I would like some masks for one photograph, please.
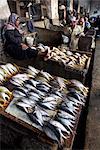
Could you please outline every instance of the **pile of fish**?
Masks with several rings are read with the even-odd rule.
[[[0,65],[0,83],[4,82],[5,81],[9,78],[10,78],[18,72],[18,68],[14,65],[10,63],[5,64],[7,65]]]
[[[51,50],[50,47],[46,46],[42,47],[44,46],[40,45],[39,48],[42,51],[48,50],[48,52],[44,59],[45,60],[46,60],[50,59],[58,62],[59,63],[63,64],[65,68],[68,66],[72,68],[78,69],[81,70],[85,68],[86,63],[89,58],[86,54],[81,54],[77,52],[71,52],[70,50],[62,49],[61,50],[55,47],[54,46]]]
[[[42,130],[48,137],[55,141],[60,145],[62,145],[65,139],[69,137],[72,134],[74,134],[75,126],[78,114],[79,114],[80,107],[84,106],[85,104],[86,99],[88,91],[88,88],[84,86],[81,82],[74,80],[66,80],[59,77],[54,77],[49,74],[49,73],[37,70],[31,66],[29,66],[25,74],[18,74],[12,77],[10,81],[15,87],[13,91],[14,101],[14,105],[15,105],[21,110],[27,114],[27,115],[33,123],[35,127]]]
[[[2,86],[0,86],[0,109],[4,109],[9,103],[12,97],[12,92],[9,91],[6,87]]]

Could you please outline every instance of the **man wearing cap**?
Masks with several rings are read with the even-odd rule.
[[[70,49],[74,50],[78,49],[78,41],[81,34],[82,32],[83,34],[83,28],[79,25],[78,24],[78,20],[77,22],[76,17],[73,17],[71,21],[71,27],[72,33],[71,31],[71,36]]]

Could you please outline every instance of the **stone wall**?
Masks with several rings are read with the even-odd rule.
[[[91,9],[90,14],[92,15],[93,14],[96,15],[96,13],[94,14],[94,11],[97,11],[97,14],[100,15],[100,0],[91,0],[91,8],[90,6]]]
[[[0,0],[0,19],[7,19],[8,18],[10,14],[10,10],[8,5],[7,0]]]

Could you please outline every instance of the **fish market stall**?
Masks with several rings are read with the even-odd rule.
[[[33,65],[37,68],[43,69],[45,71],[57,76],[60,76],[67,79],[72,79],[74,78],[84,83],[85,81],[86,75],[88,72],[89,67],[90,65],[91,57],[91,53],[89,53],[73,51],[66,50],[66,48],[63,48],[59,49],[55,47],[54,46],[51,50],[50,47],[46,46],[47,50],[48,48],[48,53],[46,57],[44,58],[42,58],[38,57],[35,64]],[[41,43],[37,48],[43,51],[44,47]]]
[[[71,149],[73,144],[73,141],[75,136],[78,123],[80,115],[82,109],[85,105],[88,93],[88,88],[84,86],[81,82],[74,79],[72,80],[67,80],[59,77],[53,76],[46,72],[38,70],[31,66],[28,66],[28,68],[21,68],[15,65],[8,63],[6,64],[1,64],[0,67],[1,72],[0,77],[1,86],[0,87],[0,114],[13,121],[32,131],[31,134],[34,133],[34,136],[38,136],[39,139],[41,139],[42,143],[46,143],[51,145],[52,149],[52,150],[56,150],[60,148],[66,148]],[[17,130],[17,126],[16,124],[16,128]],[[22,129],[20,132],[23,131]]]

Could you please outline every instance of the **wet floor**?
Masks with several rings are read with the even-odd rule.
[[[85,147],[84,149],[89,150],[100,150],[100,39],[98,40],[97,38],[96,47],[94,61],[93,71],[92,76],[92,85],[90,98],[89,105],[89,110],[87,118],[86,132]]]

